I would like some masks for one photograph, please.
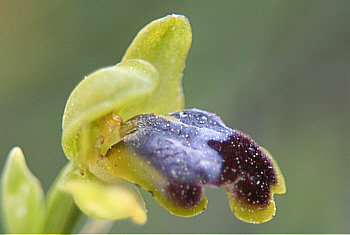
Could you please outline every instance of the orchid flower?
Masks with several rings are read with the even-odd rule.
[[[227,192],[230,208],[239,219],[252,223],[260,223],[270,220],[275,214],[274,193],[280,194],[285,192],[285,182],[282,174],[272,155],[243,132],[227,127],[219,117],[212,113],[196,109],[184,109],[184,98],[181,83],[186,58],[191,44],[192,34],[188,19],[180,15],[170,15],[149,23],[139,32],[127,50],[121,62],[113,66],[99,70],[85,77],[73,91],[67,102],[63,117],[62,147],[66,156],[70,161],[62,170],[45,198],[40,182],[35,178],[26,166],[23,153],[19,148],[15,148],[10,154],[2,176],[1,201],[8,231],[16,233],[32,232],[59,233],[67,233],[83,212],[102,227],[110,227],[109,221],[126,218],[131,218],[136,224],[143,224],[147,221],[146,206],[137,186],[150,192],[158,202],[173,214],[184,217],[195,216],[203,211],[207,204],[203,186],[208,185],[216,187],[224,186]],[[14,225],[22,220],[20,228]],[[14,203],[16,198],[22,203]]]
[[[63,123],[63,147],[67,157],[78,165],[82,175],[88,170],[103,181],[117,183],[123,180],[131,182],[152,193],[157,201],[172,213],[181,216],[193,216],[205,210],[207,200],[203,193],[203,185],[226,186],[231,208],[238,218],[248,222],[257,223],[264,222],[272,218],[275,213],[274,193],[284,193],[285,185],[283,177],[275,161],[267,151],[242,132],[228,128],[216,115],[195,109],[181,111],[184,105],[181,82],[186,57],[191,43],[191,29],[188,21],[184,16],[172,15],[152,22],[140,31],[126,52],[121,62],[115,66],[98,71],[85,78],[72,93],[67,103]]]

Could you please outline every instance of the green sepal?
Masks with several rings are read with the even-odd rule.
[[[156,68],[159,73],[160,79],[160,84],[156,91],[147,99],[148,106],[153,106],[152,110],[146,110],[142,113],[150,113],[165,114],[184,109],[184,97],[182,87],[182,77],[185,66],[185,62],[192,40],[192,33],[190,24],[188,20],[185,16],[173,14],[154,21],[150,23],[139,32],[127,50],[123,58],[123,62],[133,59],[140,59],[149,62]]]
[[[45,216],[45,200],[43,188],[39,180],[32,174],[27,165],[22,151],[19,147],[15,147],[11,151],[8,156],[1,178],[1,198],[2,216],[5,228],[7,233],[40,233],[43,231],[43,227]]]
[[[95,159],[113,144],[120,140],[118,133],[118,128],[123,121],[115,121],[115,116],[125,121],[141,113],[154,113],[163,114],[183,109],[184,101],[181,83],[183,69],[192,38],[191,27],[186,17],[177,15],[171,15],[152,22],[140,31],[128,49],[121,63],[111,67],[99,70],[86,77],[73,91],[67,102],[63,118],[63,125],[62,146],[67,158],[77,164],[84,175],[87,165],[94,164]]]

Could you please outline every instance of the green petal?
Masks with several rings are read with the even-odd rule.
[[[66,180],[62,183],[61,188],[66,191],[72,194],[78,207],[87,215],[96,219],[109,220],[115,220],[127,218],[131,218],[133,222],[140,224],[144,224],[147,220],[145,205],[143,200],[136,188],[135,189],[119,184],[110,184],[102,181],[87,171],[86,177],[82,177],[78,171],[69,175]]]
[[[1,178],[1,193],[2,213],[6,228],[8,233],[40,233],[42,232],[45,215],[45,201],[43,188],[40,182],[32,173],[27,166],[25,160],[22,150],[18,147],[14,147],[11,151],[8,156]]]

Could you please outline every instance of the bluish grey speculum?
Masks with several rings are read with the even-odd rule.
[[[250,137],[239,131],[228,128],[219,117],[214,114],[196,109],[190,109],[165,115],[145,114],[137,116],[127,122],[122,127],[120,132],[125,134],[122,140],[125,147],[146,161],[164,176],[169,182],[165,192],[170,200],[182,206],[193,206],[201,199],[202,191],[202,185],[213,185],[218,186],[225,185],[227,191],[247,204],[266,206],[269,202],[271,185],[276,183],[276,172],[272,161]]]

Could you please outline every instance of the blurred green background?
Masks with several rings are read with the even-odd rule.
[[[350,173],[349,149],[350,125],[350,1],[57,1],[13,1],[1,0],[0,7],[0,166],[3,167],[7,154],[14,145],[23,148],[30,169],[40,179],[46,191],[61,168],[67,161],[60,146],[62,113],[70,93],[82,78],[97,69],[117,63],[137,32],[150,21],[172,13],[185,14],[189,19],[193,29],[193,42],[188,58],[183,81],[187,108],[198,108],[217,113],[230,127],[239,129],[249,134],[275,156],[286,179],[287,191],[286,195],[275,195],[277,213],[274,219],[261,225],[253,225],[239,221],[230,211],[225,189],[206,188],[206,192],[209,202],[207,210],[194,218],[181,218],[172,215],[157,203],[150,194],[142,190],[147,204],[149,220],[145,226],[134,225],[128,220],[118,221],[111,232],[118,233],[350,233]]]

